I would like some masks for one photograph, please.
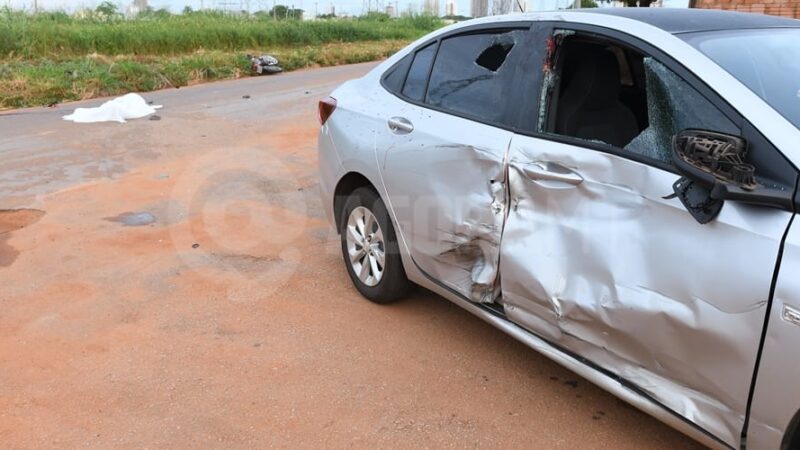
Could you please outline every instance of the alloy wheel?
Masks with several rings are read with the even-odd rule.
[[[373,213],[362,205],[353,209],[348,218],[346,233],[347,252],[352,269],[362,283],[370,287],[375,286],[380,282],[383,276],[385,264],[385,249],[384,236],[379,223]]]

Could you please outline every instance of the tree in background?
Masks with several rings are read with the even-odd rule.
[[[302,19],[303,14],[304,10],[295,8],[290,8],[284,5],[277,5],[269,11],[269,16],[277,20],[293,19],[298,20]]]
[[[165,8],[155,9],[149,6],[142,11],[140,11],[137,17],[139,18],[154,19],[163,19],[168,18],[172,16],[171,12]]]
[[[381,22],[385,22],[390,20],[392,18],[388,14],[380,12],[375,11],[371,11],[359,17],[359,19],[366,20],[371,20]]]
[[[104,1],[95,8],[95,12],[102,15],[107,17],[111,17],[115,16],[119,14],[118,6],[110,1]]]

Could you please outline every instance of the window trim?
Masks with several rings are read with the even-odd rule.
[[[526,37],[525,43],[531,43],[527,38],[530,34],[534,21],[511,21],[491,24],[481,24],[464,27],[438,35],[421,43],[406,55],[384,71],[380,78],[380,84],[386,91],[403,101],[422,108],[483,124],[516,133],[519,128],[513,124],[516,120],[511,114],[521,102],[519,96],[510,103],[505,114],[508,123],[504,123],[484,120],[476,116],[459,112],[429,104],[424,101],[426,97],[431,74],[435,65],[440,45],[443,40],[464,35],[496,33],[495,34],[520,30],[524,32]],[[404,58],[411,56],[415,57],[418,52],[434,42],[436,47],[432,64],[425,82],[425,91],[422,102],[405,97],[402,92],[395,92],[387,87],[384,81],[388,74],[402,62]],[[512,75],[515,79],[517,74]],[[405,78],[402,84],[405,85]]]
[[[437,60],[443,39],[438,39],[436,44],[436,48],[434,49],[433,58],[430,65],[425,81],[425,85],[422,96],[421,100],[418,100],[422,103],[426,103],[426,99],[427,99],[431,76]]]
[[[398,95],[410,101],[411,99],[403,94],[407,82],[407,78],[413,66],[418,54],[429,47],[435,45],[433,49],[433,56],[428,73],[425,79],[422,94],[423,99],[426,97],[430,75],[438,53],[439,45],[438,41],[418,47],[413,53],[410,53],[404,57],[389,69],[385,71],[381,78],[381,85],[387,90],[391,92],[384,84],[384,80],[391,71],[392,68],[397,67],[406,57],[411,57],[411,60],[404,74],[402,85],[398,93]]]
[[[800,171],[776,146],[741,113],[727,102],[723,96],[709,86],[690,70],[668,54],[638,37],[619,30],[599,25],[550,20],[544,21],[523,20],[488,24],[471,25],[437,35],[422,42],[382,73],[379,80],[382,87],[390,94],[405,102],[418,107],[493,127],[520,135],[569,145],[579,148],[603,152],[657,168],[678,175],[674,166],[608,145],[538,132],[538,113],[540,105],[542,82],[542,65],[546,40],[557,29],[573,30],[596,35],[631,48],[654,58],[685,80],[743,132],[748,127],[762,136],[764,140],[796,173]],[[520,61],[514,81],[526,95],[515,96],[510,102],[507,123],[495,123],[409,99],[390,89],[384,84],[384,79],[390,71],[402,62],[405,57],[412,56],[431,43],[439,44],[441,40],[464,34],[493,32],[502,30],[526,30],[525,41],[531,56]],[[530,71],[522,73],[530,79],[520,78],[520,70],[529,65]],[[796,203],[800,211],[800,189]],[[528,93],[532,98],[525,100]],[[533,122],[527,119],[534,116]]]

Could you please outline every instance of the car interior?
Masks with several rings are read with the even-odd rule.
[[[592,141],[600,141],[622,149],[649,126],[646,87],[646,80],[642,54],[615,44],[605,43],[588,37],[576,36],[563,41],[556,56],[555,71],[559,75],[551,93],[546,131]]]

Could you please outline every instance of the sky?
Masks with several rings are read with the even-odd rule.
[[[400,11],[405,11],[411,4],[417,11],[421,9],[422,0],[274,0],[278,4],[283,4],[296,7],[312,13],[317,9],[320,13],[328,12],[331,4],[335,5],[337,13],[360,14],[364,8],[365,1],[371,1],[373,6],[378,2],[382,2],[385,6],[389,1],[393,3],[397,2]],[[215,7],[223,9],[227,6],[232,9],[250,9],[251,11],[268,10],[272,7],[273,0],[148,0],[149,5],[157,9],[164,7],[179,13],[186,5],[196,9],[203,7]],[[103,0],[0,0],[0,5],[21,9],[32,9],[36,2],[41,9],[60,9],[68,11],[72,11],[86,7],[94,7]],[[534,10],[550,10],[566,7],[572,0],[527,0]],[[459,14],[470,15],[470,0],[456,0]],[[689,0],[663,0],[666,7],[686,7]],[[124,11],[133,0],[110,0]],[[445,0],[439,0],[440,8],[444,9]]]

